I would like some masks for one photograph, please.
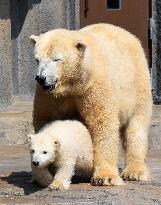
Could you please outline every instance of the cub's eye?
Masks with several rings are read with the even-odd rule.
[[[33,153],[36,151],[32,150],[30,151]]]
[[[53,59],[54,62],[60,61],[62,59]]]
[[[43,151],[43,154],[47,154],[47,151]]]
[[[35,59],[37,64],[39,64],[39,60],[37,59]]]

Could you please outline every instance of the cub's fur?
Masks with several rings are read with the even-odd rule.
[[[42,186],[49,186],[53,189],[65,189],[69,188],[72,176],[75,174],[80,177],[91,177],[93,168],[93,156],[92,143],[90,135],[86,127],[81,123],[77,121],[71,121],[67,120],[65,121],[56,121],[42,129],[38,134],[33,135],[29,135],[32,163],[32,174],[33,178],[36,182]]]

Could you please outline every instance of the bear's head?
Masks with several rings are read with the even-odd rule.
[[[48,136],[44,136],[44,134],[39,133],[37,134],[28,135],[28,143],[30,147],[31,162],[33,166],[35,166],[38,168],[46,167],[47,166],[53,162],[54,162],[58,150],[60,145],[58,141],[54,140],[53,137]]]
[[[38,69],[36,79],[39,84],[43,87],[44,91],[49,92],[53,92],[58,95],[59,93],[64,94],[68,93],[77,92],[81,87],[88,78],[82,65],[82,61],[83,61],[86,50],[86,44],[82,40],[80,36],[77,31],[70,31],[63,29],[56,29],[40,35],[38,36],[33,35],[29,37],[35,42],[35,57],[38,63]]]

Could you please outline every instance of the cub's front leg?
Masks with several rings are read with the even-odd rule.
[[[74,175],[74,170],[76,163],[76,158],[74,154],[74,152],[72,155],[68,155],[68,153],[64,153],[60,160],[59,165],[59,167],[56,174],[55,175],[53,182],[50,184],[49,189],[52,190],[59,190],[68,189],[70,185],[72,176]],[[69,149],[68,152],[70,151]]]
[[[52,183],[53,179],[53,177],[48,170],[48,168],[47,167],[41,168],[37,168],[33,166],[32,167],[32,181],[37,183],[41,186],[43,187],[47,187]]]

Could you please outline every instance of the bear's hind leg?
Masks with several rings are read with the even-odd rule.
[[[137,115],[139,116],[134,116],[130,121],[126,129],[125,134],[125,147],[126,155],[125,153],[126,163],[126,167],[123,173],[123,179],[128,180],[146,181],[150,180],[150,176],[148,168],[146,164],[147,153],[148,143],[148,126],[149,122],[147,121],[147,117],[141,115]]]

